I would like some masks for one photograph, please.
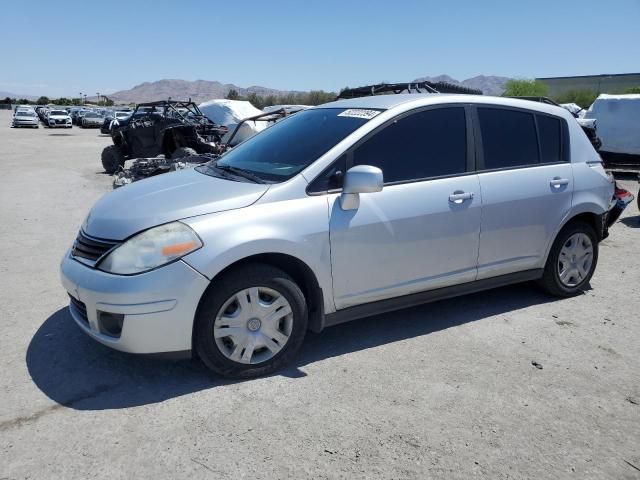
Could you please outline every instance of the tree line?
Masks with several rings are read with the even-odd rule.
[[[506,82],[503,96],[519,96],[548,97],[560,104],[569,103],[574,103],[583,108],[588,108],[595,100],[600,93],[589,89],[576,89],[568,90],[557,95],[549,95],[548,87],[544,83],[537,80],[511,79]],[[617,92],[606,92],[614,94],[629,94],[640,93],[640,86],[630,88]]]
[[[26,105],[30,104],[43,105],[48,105],[50,104],[62,106],[80,106],[85,104],[81,98],[66,98],[64,97],[51,99],[46,96],[40,96],[36,101],[23,98],[15,98],[5,97],[0,103],[5,104],[11,104]],[[97,104],[104,106],[110,106],[115,105],[113,101],[109,99],[105,99]]]
[[[263,96],[257,94],[253,92],[246,96],[241,96],[237,90],[231,89],[228,93],[225,98],[232,100],[243,100],[248,101],[258,109],[262,109],[268,106],[277,105],[309,105],[311,106],[318,105],[335,100],[337,94],[333,92],[326,92],[321,90],[306,92],[293,92],[280,96],[273,95]]]

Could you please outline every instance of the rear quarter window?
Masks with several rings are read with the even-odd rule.
[[[560,119],[542,115],[536,115],[540,145],[540,149],[541,163],[552,163],[562,161],[562,123]]]

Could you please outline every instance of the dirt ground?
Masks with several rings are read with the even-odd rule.
[[[87,211],[99,196],[110,190],[110,178],[101,172],[99,151],[111,141],[94,130],[9,129],[10,112],[0,112],[0,246],[0,354],[2,378],[0,396],[0,479],[165,478],[215,479],[336,478],[640,479],[640,262],[639,253],[640,216],[634,201],[601,246],[599,264],[589,291],[575,299],[559,300],[547,296],[528,283],[352,322],[309,337],[295,365],[271,377],[239,382],[224,381],[210,374],[198,362],[152,360],[111,351],[85,336],[72,322],[67,309],[68,298],[58,279],[59,261],[72,242]],[[629,177],[623,184],[637,194],[638,184]]]

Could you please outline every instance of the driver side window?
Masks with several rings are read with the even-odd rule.
[[[425,110],[402,117],[389,124],[368,139],[353,151],[353,165],[371,165],[382,169],[385,184],[404,182],[463,173],[466,171],[466,162],[467,148],[465,110],[463,106],[454,106]]]

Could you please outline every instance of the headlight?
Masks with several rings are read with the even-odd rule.
[[[202,242],[194,231],[184,223],[174,222],[169,224],[158,226],[145,231],[133,237],[115,249],[100,263],[98,268],[106,272],[125,275],[145,272],[174,261],[202,247]]]

